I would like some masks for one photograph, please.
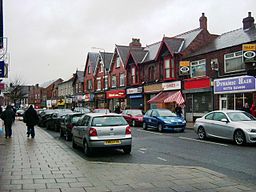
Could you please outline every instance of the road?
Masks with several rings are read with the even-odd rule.
[[[152,130],[148,130],[146,131],[141,128],[132,128],[133,140],[133,147],[131,155],[126,155],[120,150],[99,150],[90,157],[86,157],[80,149],[75,151],[84,158],[89,161],[113,162],[126,163],[139,163],[165,165],[199,166],[222,173],[232,178],[251,183],[256,182],[256,168],[255,164],[256,158],[256,145],[236,146],[232,142],[220,140],[212,140],[202,141],[197,139],[197,136],[192,129],[188,129],[183,133],[176,133],[166,132],[162,133]],[[59,139],[59,133],[48,131],[51,135],[57,139]],[[64,139],[60,140],[71,148],[71,142],[64,141]]]

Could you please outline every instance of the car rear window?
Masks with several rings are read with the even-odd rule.
[[[121,116],[103,116],[101,117],[94,117],[92,121],[92,126],[100,127],[105,126],[114,126],[127,125],[127,123],[125,119]]]
[[[82,115],[78,116],[73,116],[71,119],[72,124],[73,123],[77,123],[79,119],[80,119]]]

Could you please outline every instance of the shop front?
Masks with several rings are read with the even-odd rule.
[[[212,92],[211,81],[209,77],[206,77],[202,78],[188,79],[184,80],[184,88],[183,92],[185,95],[186,102],[185,105],[185,117],[187,121],[191,122],[195,121],[195,119],[202,116],[206,113],[213,110],[213,96]]]
[[[144,111],[146,111],[150,109],[153,109],[158,108],[158,104],[156,103],[148,103],[148,101],[154,97],[162,91],[162,83],[158,83],[160,84],[145,85],[144,88]]]
[[[106,107],[106,103],[107,103],[105,100],[105,93],[95,93],[95,108],[105,108]]]
[[[142,87],[139,87],[135,88],[130,88],[126,89],[127,99],[127,108],[134,109],[144,109],[143,98],[144,100],[143,95],[143,89]]]
[[[87,93],[84,95],[85,107],[92,108],[94,107],[94,97],[95,95],[91,93]]]
[[[218,104],[220,110],[231,109],[238,110],[242,110],[243,106],[247,103],[248,103],[250,107],[254,103],[256,103],[256,92],[255,77],[251,76],[238,76],[236,77],[217,79],[214,80],[214,93],[216,96],[216,100],[215,100]]]
[[[109,103],[109,108],[111,111],[115,111],[114,110],[116,106],[120,106],[121,110],[125,109],[127,105],[126,98],[125,100],[126,96],[125,90],[111,90],[106,92],[106,98],[108,99]]]

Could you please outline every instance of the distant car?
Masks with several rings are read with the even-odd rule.
[[[138,109],[125,109],[127,110],[123,110],[122,113],[123,116],[130,125],[134,127],[137,126],[142,126],[143,122],[143,115],[142,110]]]
[[[74,112],[86,113],[90,113],[90,109],[83,107],[75,107],[74,110]]]
[[[216,110],[218,111],[213,111],[206,114],[202,118],[197,118],[193,128],[198,135],[199,139],[205,139],[208,137],[213,137],[217,138],[230,140],[234,141],[238,145],[242,145],[246,143],[256,143],[256,118],[250,114],[246,112],[237,110]]]
[[[108,109],[100,108],[96,108],[98,109],[94,109],[93,112],[96,113],[110,113],[110,110]]]
[[[18,109],[16,112],[16,116],[21,117],[22,117],[25,111],[22,109]]]
[[[122,115],[113,113],[109,113],[105,114],[101,113],[87,113],[78,121],[77,125],[73,127],[72,132],[73,135],[72,140],[72,145],[74,149],[78,146],[83,147],[85,154],[88,155],[96,148],[121,148],[126,153],[130,153],[132,146],[132,140],[131,129],[127,122]]]
[[[186,122],[183,117],[178,116],[174,113],[167,109],[149,109],[145,114],[143,118],[143,129],[145,130],[148,128],[153,128],[158,129],[159,132],[162,132],[166,129],[174,131],[184,132],[186,126]]]

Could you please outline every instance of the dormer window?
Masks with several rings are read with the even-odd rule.
[[[132,67],[131,70],[131,74],[132,78],[131,76],[132,82],[132,84],[135,84],[136,82],[136,77],[135,73],[136,75],[135,71],[135,67]]]
[[[92,73],[91,72],[91,67],[92,66],[88,65],[88,74]]]
[[[102,62],[100,64],[100,72],[102,73],[104,69],[104,66]]]
[[[119,68],[121,64],[121,61],[119,56],[117,56],[116,61],[116,68]]]
[[[164,69],[165,79],[174,78],[175,78],[175,71],[174,60],[169,57],[167,58],[165,58],[164,61]]]

